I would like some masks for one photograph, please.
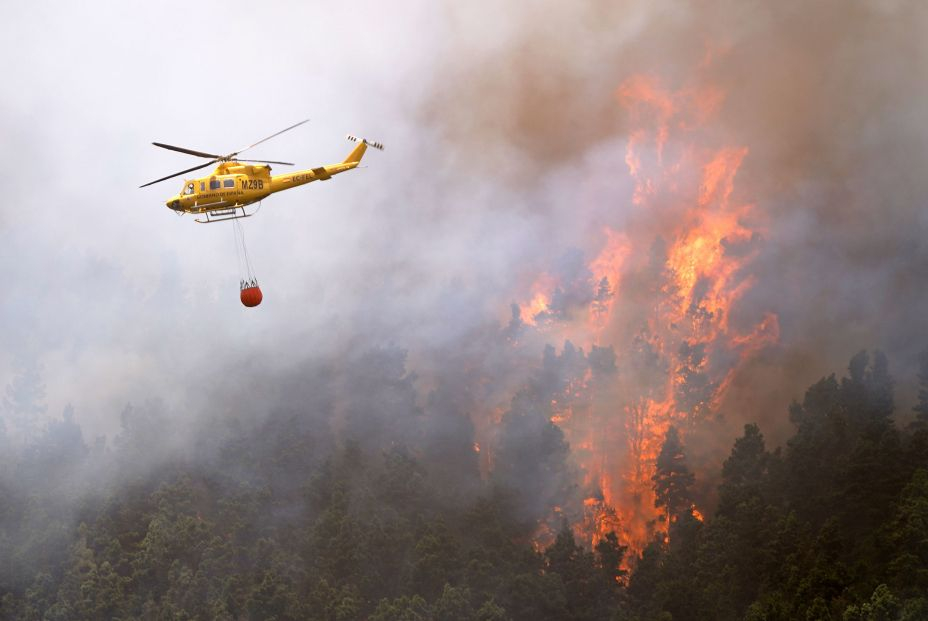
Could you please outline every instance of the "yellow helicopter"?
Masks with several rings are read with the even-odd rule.
[[[165,149],[209,159],[207,163],[172,174],[140,186],[145,187],[219,163],[209,176],[186,180],[180,192],[166,201],[166,206],[182,215],[186,213],[202,215],[205,219],[195,219],[199,223],[209,223],[253,216],[256,210],[250,212],[245,208],[259,202],[273,193],[289,189],[318,180],[327,180],[337,174],[357,168],[368,146],[383,151],[383,144],[348,135],[348,140],[358,143],[345,159],[341,162],[279,175],[271,175],[271,164],[293,166],[293,163],[276,161],[237,159],[241,153],[283,133],[306,123],[307,119],[269,136],[249,146],[226,155],[218,155],[156,142],[151,143]]]

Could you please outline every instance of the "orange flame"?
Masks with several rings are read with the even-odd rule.
[[[589,373],[552,401],[552,421],[563,429],[593,494],[583,502],[583,516],[574,525],[575,533],[592,546],[611,530],[636,552],[653,537],[660,524],[652,484],[656,459],[669,426],[676,425],[683,435],[720,406],[739,365],[779,339],[777,315],[767,313],[747,332],[734,331],[728,322],[733,308],[754,282],[745,270],[758,252],[762,219],[752,204],[737,201],[736,177],[749,151],[743,146],[704,147],[705,134],[696,131],[718,112],[725,97],[715,88],[666,90],[655,77],[634,76],[620,86],[616,95],[634,128],[628,134],[625,162],[634,185],[631,200],[639,215],[625,231],[606,227],[602,246],[589,265],[594,293],[588,315],[569,318],[593,344],[611,344],[616,350],[618,372],[611,384],[597,385]],[[523,306],[526,323],[533,326],[548,308],[558,282],[545,273],[533,283],[531,300]],[[694,515],[702,521],[702,513],[694,507]],[[665,245],[654,246],[656,237]]]

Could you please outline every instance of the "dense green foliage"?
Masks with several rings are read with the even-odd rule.
[[[340,396],[337,410],[324,368],[294,385],[311,386],[254,423],[244,412],[212,426],[212,433],[177,448],[156,439],[170,436],[157,406],[125,411],[122,431],[112,447],[87,446],[70,412],[19,448],[0,431],[0,618],[7,619],[447,620],[829,619],[851,621],[928,619],[928,358],[914,423],[902,430],[894,424],[893,386],[884,356],[860,354],[851,361],[848,378],[822,378],[788,414],[796,432],[783,449],[769,451],[757,425],[746,425],[719,473],[718,506],[704,523],[694,516],[684,441],[675,429],[668,433],[653,480],[669,526],[623,571],[625,548],[610,534],[591,551],[580,546],[566,523],[547,550],[536,550],[530,541],[537,521],[569,486],[569,446],[546,416],[544,387],[521,391],[502,420],[496,476],[480,479],[466,400],[451,384],[439,386],[421,409],[402,353],[387,348],[354,363],[349,377],[367,390]]]
[[[704,523],[683,517],[670,527],[669,543],[655,542],[646,550],[629,583],[633,609],[644,618],[660,618],[670,612],[672,619],[828,620],[928,619],[928,457],[925,431],[917,423],[902,432],[893,423],[893,387],[885,358],[878,351],[872,359],[864,352],[851,359],[848,378],[824,378],[807,390],[803,403],[794,403],[789,414],[796,431],[784,450],[768,451],[757,425],[746,425],[723,466],[716,513]]]

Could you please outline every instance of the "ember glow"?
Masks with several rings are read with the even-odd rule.
[[[554,338],[571,338],[561,358],[573,357],[588,362],[565,376],[564,385],[552,402],[552,421],[563,430],[585,479],[587,494],[581,515],[573,517],[574,531],[592,546],[607,532],[614,529],[633,550],[640,550],[665,524],[654,504],[651,477],[663,437],[671,423],[679,428],[684,438],[716,413],[739,366],[779,339],[778,317],[771,312],[732,323],[739,299],[754,283],[749,269],[764,238],[764,217],[736,186],[738,171],[750,153],[745,145],[711,144],[701,128],[718,111],[724,95],[715,90],[668,89],[656,78],[636,75],[623,83],[616,92],[617,113],[630,119],[624,172],[633,180],[632,215],[625,229],[606,227],[598,243],[583,249],[585,269],[571,269],[588,294],[571,295],[579,286],[554,273],[538,274],[531,287],[531,298],[520,304],[524,322]],[[542,545],[551,537],[552,519],[561,519],[561,511],[538,529]],[[615,361],[599,365],[595,359],[610,347]]]

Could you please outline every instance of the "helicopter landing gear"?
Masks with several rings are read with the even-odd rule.
[[[198,223],[212,223],[251,217],[260,209],[260,201],[254,210],[248,211],[245,205],[236,205],[232,207],[204,212],[205,219],[194,219]]]

